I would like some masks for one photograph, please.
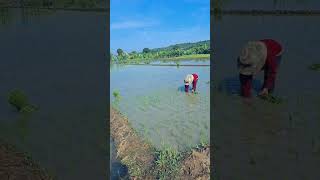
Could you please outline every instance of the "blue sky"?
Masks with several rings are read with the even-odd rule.
[[[110,38],[111,52],[114,53],[116,49],[120,48],[127,52],[136,51],[140,52],[144,47],[153,48],[162,47],[178,43],[193,42],[210,39],[210,0],[110,0],[111,5],[110,24]]]

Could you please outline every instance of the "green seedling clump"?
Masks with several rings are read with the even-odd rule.
[[[208,145],[209,143],[208,139],[205,135],[203,131],[201,131],[200,134],[200,145],[198,145],[198,148],[202,148]]]
[[[119,91],[113,91],[113,95],[115,99],[116,98],[118,100],[121,98],[120,93]]]
[[[179,163],[182,157],[181,153],[178,152],[178,151],[171,147],[167,146],[166,146],[161,150],[156,152],[157,156],[156,163],[157,175],[159,179],[167,179],[173,176],[178,171],[179,167]]]
[[[270,95],[266,95],[268,96],[259,96],[260,98],[264,100],[273,104],[281,104],[283,101],[281,98]]]
[[[320,64],[313,64],[309,66],[309,69],[312,70],[316,71],[320,71]]]
[[[16,89],[11,91],[8,96],[8,102],[20,112],[23,113],[30,113],[38,109],[36,106],[30,104],[26,95],[23,91],[19,90]]]

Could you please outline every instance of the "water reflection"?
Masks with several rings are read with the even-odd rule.
[[[29,125],[30,115],[26,114],[21,114],[16,122],[16,125],[15,125],[17,132],[17,134],[20,139],[23,145],[26,141],[27,136],[28,138],[29,132]]]
[[[52,14],[56,11],[53,9],[45,9],[34,7],[35,8],[29,7],[27,8],[0,8],[0,21],[2,25],[3,25],[11,23],[20,22],[24,24],[30,24],[31,22],[34,18]]]
[[[9,12],[9,8],[0,8],[0,18],[1,24],[8,24],[10,21],[12,15],[10,11]]]

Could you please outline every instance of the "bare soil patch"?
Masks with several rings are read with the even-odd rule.
[[[197,180],[206,180],[210,179],[210,147],[209,146],[196,150],[192,150],[192,152],[188,154],[182,162],[181,171],[180,175],[179,176],[180,179],[192,180],[196,179]]]
[[[54,178],[49,175],[47,171],[40,167],[40,165],[33,161],[27,154],[17,151],[15,147],[1,140],[0,141],[0,179],[3,180],[54,180]]]

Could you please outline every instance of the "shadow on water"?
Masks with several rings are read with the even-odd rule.
[[[7,24],[9,23],[12,15],[9,9],[10,8],[0,8],[0,20],[2,25]]]
[[[111,180],[125,179],[129,179],[128,176],[128,168],[123,164],[116,158],[116,149],[113,141],[110,138],[110,149],[111,159],[110,163],[111,175]]]

